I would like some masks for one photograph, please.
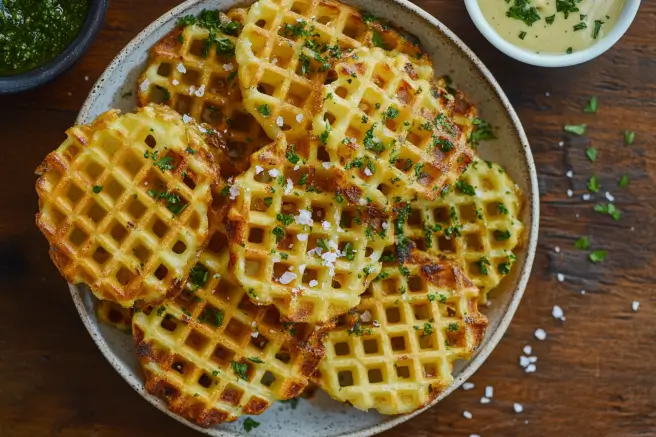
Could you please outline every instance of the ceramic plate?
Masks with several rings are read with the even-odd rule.
[[[485,310],[490,322],[484,342],[471,361],[456,365],[454,384],[438,397],[436,403],[448,395],[477,370],[497,344],[507,328],[523,294],[533,262],[538,232],[539,201],[536,175],[532,155],[524,132],[517,116],[498,84],[476,56],[449,30],[432,16],[407,1],[401,0],[348,0],[349,4],[368,10],[375,10],[377,15],[413,32],[432,57],[438,75],[449,74],[458,88],[463,90],[477,106],[482,116],[493,125],[498,139],[481,145],[479,152],[482,158],[499,163],[519,186],[524,194],[525,204],[522,214],[526,229],[523,247],[518,251],[516,265],[491,297],[493,305]],[[278,403],[256,419],[262,424],[247,435],[254,437],[286,437],[311,433],[316,437],[334,437],[338,436],[361,437],[373,435],[410,419],[420,412],[399,416],[386,416],[373,412],[363,412],[332,400],[321,391],[311,400],[302,400],[294,410],[289,404]],[[135,107],[136,79],[145,66],[149,48],[174,27],[177,17],[213,8],[224,10],[245,4],[231,0],[189,0],[164,15],[145,29],[125,47],[104,72],[90,93],[77,119],[78,124],[88,124],[98,115],[112,108],[130,111]],[[122,377],[151,404],[170,416],[165,403],[145,392],[144,380],[130,337],[98,322],[94,310],[95,301],[90,292],[83,286],[70,286],[71,293],[82,320],[101,351]],[[172,414],[176,420],[213,437],[231,437],[245,435],[241,421],[204,430]]]

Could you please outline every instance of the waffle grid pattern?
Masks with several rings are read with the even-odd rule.
[[[91,126],[80,126],[69,129],[67,140],[55,151],[48,155],[37,171],[40,176],[36,184],[41,208],[36,218],[37,224],[51,244],[50,255],[64,277],[71,283],[87,283],[98,298],[115,301],[126,307],[132,306],[136,300],[156,301],[179,292],[207,240],[208,232],[208,209],[212,201],[211,187],[218,180],[218,170],[197,128],[184,124],[177,113],[163,106],[148,106],[135,113],[119,116],[118,110],[102,114]],[[167,200],[160,200],[159,193],[166,193]]]
[[[363,410],[374,408],[384,414],[409,413],[428,404],[453,381],[451,374],[454,360],[468,359],[481,342],[487,321],[477,310],[478,290],[465,277],[456,265],[440,259],[418,256],[405,265],[408,270],[405,277],[396,266],[386,266],[383,270],[383,278],[373,282],[358,307],[340,320],[336,329],[329,334],[326,343],[326,357],[320,367],[320,385],[334,398]]]
[[[261,414],[276,400],[285,400],[300,395],[324,354],[322,343],[324,331],[305,324],[281,323],[279,313],[274,306],[257,306],[252,303],[243,288],[232,283],[227,272],[228,258],[226,236],[217,230],[212,237],[212,243],[202,253],[197,267],[207,272],[202,284],[190,282],[183,293],[146,313],[135,313],[133,331],[137,352],[147,377],[146,386],[149,392],[164,398],[172,411],[202,426],[209,426],[228,421],[233,421],[243,414]]]
[[[149,63],[139,79],[138,98],[139,104],[143,106],[151,102],[169,105],[180,113],[190,116],[200,123],[205,123],[220,132],[225,139],[226,150],[220,161],[222,174],[225,178],[238,174],[247,168],[250,156],[253,152],[271,142],[255,119],[244,109],[237,72],[238,66],[233,55],[217,54],[215,50],[209,50],[204,57],[203,45],[210,31],[196,25],[189,25],[184,27],[176,27],[153,47],[150,52]],[[225,18],[243,24],[246,12],[243,8],[230,10]],[[219,39],[225,38],[235,45],[238,37],[218,32],[215,37]]]

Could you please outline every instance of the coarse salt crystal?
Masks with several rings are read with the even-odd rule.
[[[632,308],[634,312],[637,312],[639,308],[640,304],[638,301],[633,301],[632,304]]]
[[[310,281],[308,285],[311,287],[314,287],[318,285],[318,281],[313,279],[313,280]]]
[[[568,178],[572,178],[573,176],[573,172],[572,170],[568,170],[566,173],[566,175]]]
[[[322,224],[322,228],[325,230],[329,230],[331,227],[331,223],[327,221],[323,221]]]
[[[549,92],[545,92],[545,95],[546,97],[550,97],[551,93]]]
[[[144,80],[140,85],[140,89],[142,92],[146,92],[149,88],[150,84],[150,82],[148,79],[144,79]],[[68,94],[71,95],[71,93]]]
[[[223,69],[228,72],[233,70],[234,69],[234,65],[231,63],[227,63],[229,64],[223,64]]]
[[[529,363],[536,363],[538,359],[538,357],[536,356],[529,356],[528,359]]]
[[[373,325],[374,327],[378,327],[382,326],[379,324],[381,323],[376,320],[373,321]]]
[[[366,176],[372,176],[373,174],[369,168],[367,168],[369,167],[365,168],[364,172]]]
[[[329,162],[322,162],[322,166],[326,169],[329,169],[331,165],[331,163]]]
[[[283,273],[279,279],[279,282],[284,285],[288,284],[298,277],[296,274],[288,271],[287,271]]]
[[[180,73],[185,74],[187,71],[185,67],[182,63],[180,63],[177,65],[177,69]]]
[[[537,339],[540,340],[545,340],[547,336],[547,334],[545,330],[541,328],[538,328],[535,332],[534,334]]]
[[[525,368],[525,372],[528,373],[534,373],[536,370],[536,365],[534,364],[530,364]]]
[[[274,65],[277,65],[278,61],[278,58],[276,57],[274,57],[272,61],[273,66]]]
[[[606,198],[609,202],[613,202],[615,200],[614,196],[612,196],[609,192],[605,192],[605,196]]]
[[[269,176],[273,178],[277,177],[280,174],[278,170],[276,169],[270,169],[268,172]]]
[[[463,390],[470,390],[474,388],[475,386],[475,384],[470,382],[464,382],[462,385]]]
[[[567,191],[567,195],[568,197],[572,197],[573,195],[573,190],[569,189]]]
[[[473,416],[471,412],[467,411],[465,411],[464,410],[463,415],[466,419],[472,419]]]
[[[259,332],[257,331],[255,331],[251,333],[251,337],[256,338],[259,336]]]
[[[311,212],[307,210],[300,210],[298,215],[294,217],[295,222],[300,225],[306,225],[311,226],[313,225],[313,221]]]
[[[301,123],[304,117],[305,116],[301,113],[297,114],[295,118],[298,123]]]
[[[563,282],[565,279],[565,278],[564,274],[560,273],[557,273],[557,279],[559,282]]]
[[[561,141],[557,144],[561,147],[564,145],[564,141]]]
[[[173,85],[175,86],[179,85],[180,82],[176,79],[173,79],[172,82]]]
[[[358,201],[359,204],[361,205],[365,205],[366,203],[366,202],[365,198],[360,198]]]
[[[565,320],[564,313],[561,307],[557,306],[559,305],[554,305],[552,312],[552,316],[557,319]]]
[[[591,195],[587,193],[586,193],[582,195],[582,200],[586,201],[590,199],[591,197]]]
[[[195,93],[196,96],[199,97],[203,97],[204,95],[205,87],[204,83],[203,85],[201,85]]]
[[[360,320],[366,323],[370,322],[372,319],[371,313],[367,310],[360,315]]]
[[[303,275],[306,268],[306,264],[302,264],[300,265],[299,266],[299,271],[301,275]]]
[[[193,119],[192,117],[186,114],[183,114],[182,117],[184,123],[189,123],[194,120]]]
[[[85,76],[84,79],[86,81],[88,81],[89,80],[89,76]]]
[[[297,239],[300,241],[307,241],[308,237],[308,234],[297,234]]]
[[[524,410],[522,405],[518,403],[514,403],[513,408],[516,413],[520,413]]]
[[[290,194],[293,188],[293,182],[290,177],[289,179],[288,177],[287,182],[284,192],[286,195]]]
[[[257,166],[256,164],[255,169],[256,174],[258,174],[262,173],[264,169],[262,169],[264,168],[258,165]]]
[[[477,190],[476,188],[475,193],[477,197],[482,197],[482,191],[478,189]]]
[[[230,187],[229,192],[229,196],[230,200],[234,200],[239,194],[240,191],[238,186],[234,185]]]
[[[583,295],[587,294],[586,293],[586,292],[583,288],[581,291],[580,289],[580,294]]]
[[[555,246],[554,248],[554,252],[556,253],[560,253],[560,251],[561,251],[559,246]]]
[[[284,120],[282,116],[278,116],[276,119],[276,122],[277,126],[282,127],[283,127],[284,124]]]
[[[488,404],[492,401],[489,398],[484,396],[484,397],[481,398],[480,401],[481,404]]]
[[[532,347],[530,345],[526,345],[523,349],[523,351],[526,355],[530,355],[532,351]]]
[[[520,358],[519,362],[520,366],[525,368],[526,367],[530,364],[528,357],[524,356],[520,356]]]
[[[485,391],[485,397],[490,398],[494,397],[493,396],[493,392],[494,390],[492,386],[486,386]]]

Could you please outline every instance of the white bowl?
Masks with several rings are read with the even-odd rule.
[[[350,4],[372,11],[406,29],[412,29],[434,60],[438,74],[451,74],[457,87],[462,88],[479,108],[481,115],[493,125],[498,139],[480,145],[481,157],[501,164],[524,193],[525,204],[521,218],[527,229],[523,247],[518,251],[516,265],[492,296],[493,306],[484,310],[489,320],[489,327],[482,344],[471,361],[458,363],[455,372],[455,382],[436,401],[443,399],[476,371],[496,346],[509,325],[526,287],[534,257],[538,235],[539,199],[537,179],[530,147],[518,117],[498,84],[481,62],[454,34],[432,16],[405,0],[348,0]],[[339,436],[362,437],[376,434],[412,418],[421,411],[402,416],[386,416],[371,412],[367,413],[337,402],[320,392],[310,401],[301,401],[296,410],[278,402],[257,419],[262,425],[248,433],[249,437],[287,437],[312,433],[314,437],[332,437]],[[87,124],[101,113],[113,108],[131,111],[136,105],[135,95],[125,98],[126,93],[135,91],[137,77],[145,66],[149,48],[174,27],[177,16],[195,14],[206,8],[225,10],[244,3],[231,0],[189,0],[170,11],[151,24],[128,44],[112,62],[92,89],[77,119],[78,124]],[[81,319],[100,350],[121,376],[152,405],[190,427],[215,437],[246,436],[241,421],[206,429],[202,429],[169,412],[164,402],[145,391],[143,375],[130,337],[98,321],[94,309],[96,302],[86,287],[70,285],[70,290]]]
[[[465,0],[465,5],[470,16],[479,30],[491,44],[507,55],[515,59],[528,64],[545,67],[562,67],[571,66],[583,63],[598,57],[612,47],[626,32],[634,20],[638,10],[641,0],[627,0],[616,24],[612,29],[610,33],[587,49],[578,51],[571,54],[545,54],[532,52],[517,46],[503,39],[492,27],[484,16],[479,5],[479,0]]]

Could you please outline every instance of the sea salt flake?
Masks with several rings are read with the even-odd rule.
[[[529,363],[536,363],[538,359],[538,357],[536,356],[529,356],[528,359]]]
[[[310,281],[308,285],[311,287],[316,287],[318,285],[318,281],[313,279],[313,280]]]
[[[312,226],[313,224],[312,214],[310,211],[306,210],[300,210],[298,215],[294,217],[295,222],[300,225],[305,225]]]
[[[233,200],[239,195],[240,191],[239,187],[236,185],[234,185],[230,187],[229,192],[229,196],[230,200]]]
[[[467,411],[465,411],[464,410],[463,415],[466,419],[472,419],[473,416],[471,412]]]
[[[557,273],[557,279],[559,282],[563,282],[565,279],[565,275],[561,273]]]
[[[278,116],[276,119],[276,123],[278,127],[283,127],[284,123],[284,120],[282,116]]]
[[[185,67],[182,63],[180,63],[177,65],[177,69],[180,73],[185,74],[187,71]]]
[[[234,65],[231,63],[227,63],[229,64],[223,64],[223,69],[228,72],[233,70],[234,69]]]
[[[322,166],[326,169],[329,169],[331,165],[331,163],[329,162],[322,162]]]
[[[464,382],[462,385],[463,390],[470,390],[474,388],[475,386],[475,384],[470,382]]]
[[[561,251],[559,246],[555,246],[554,248],[554,252],[556,253],[560,253],[560,251]]]
[[[376,320],[373,321],[373,325],[374,327],[378,327],[382,326],[379,324],[381,323]]]
[[[364,172],[366,176],[372,176],[373,174],[369,168],[367,168],[369,167],[365,168]]]
[[[186,114],[183,114],[182,117],[184,123],[189,123],[193,121],[194,120],[193,117],[190,116]]]
[[[526,367],[530,364],[528,357],[524,356],[520,356],[520,358],[519,362],[520,366],[525,368]]]
[[[302,264],[300,265],[299,266],[299,272],[302,276],[303,275],[306,268],[306,264]]]
[[[175,86],[179,85],[180,82],[176,79],[173,79],[172,82],[173,85]]]
[[[256,174],[258,174],[262,173],[264,169],[262,169],[264,168],[258,165],[257,166],[256,164],[255,169]]]
[[[559,305],[554,305],[553,309],[552,310],[552,316],[557,319],[565,320],[564,313],[561,307],[557,306]]]
[[[485,391],[485,397],[490,398],[492,398],[494,390],[492,386],[486,386]]]
[[[605,196],[608,201],[610,202],[614,202],[615,199],[613,195],[612,196],[609,192],[605,192]]]
[[[372,320],[372,316],[370,312],[367,310],[360,315],[360,320],[363,322],[367,323],[371,321]]]
[[[538,328],[535,332],[534,334],[537,339],[543,341],[541,340],[545,340],[547,336],[547,334],[545,330],[541,328]]]
[[[561,147],[564,145],[564,141],[561,141],[557,144]]]
[[[640,302],[638,301],[633,301],[632,304],[632,310],[635,312],[637,312],[639,308],[640,304]]]
[[[514,403],[513,406],[514,411],[519,414],[519,413],[523,412],[524,409],[522,405],[518,403]]]
[[[323,221],[321,225],[324,230],[330,230],[331,228],[331,223],[327,221]]]
[[[308,234],[297,234],[297,239],[300,241],[307,241],[308,237]],[[308,254],[309,256],[309,251]]]
[[[573,190],[569,189],[567,191],[567,195],[568,197],[572,197],[573,195]]]
[[[584,201],[590,200],[591,196],[590,194],[586,193],[581,196]]]
[[[492,401],[489,398],[484,396],[484,397],[481,398],[480,401],[481,404],[488,404]]]
[[[290,177],[289,179],[288,177],[287,182],[284,192],[287,195],[291,193],[293,188],[293,182]]]
[[[530,345],[526,345],[525,347],[524,345],[523,351],[526,355],[530,355],[532,351],[532,347]]]
[[[140,85],[140,89],[142,92],[146,92],[149,88],[150,84],[150,82],[148,79],[144,79],[144,80]],[[70,92],[69,95],[72,95]]]
[[[284,285],[288,284],[298,277],[296,274],[288,271],[284,273],[283,273],[279,279],[279,282]]]
[[[280,174],[278,170],[276,169],[270,169],[268,172],[269,176],[273,178],[277,177]]]
[[[205,88],[205,84],[201,85],[195,93],[196,96],[198,97],[202,97],[204,96]]]
[[[536,365],[534,364],[530,364],[525,368],[525,372],[528,373],[534,373],[536,370]]]
[[[568,178],[572,178],[573,176],[573,172],[572,170],[568,170],[566,173],[566,175]]]
[[[301,123],[304,117],[305,116],[301,113],[297,114],[295,118],[298,123]]]

